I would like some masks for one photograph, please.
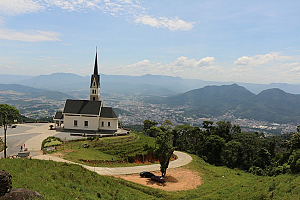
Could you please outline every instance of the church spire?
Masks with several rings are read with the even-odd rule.
[[[97,57],[97,46],[96,49],[96,54],[95,58],[94,71],[94,75],[98,75],[98,70]]]
[[[94,72],[91,77],[90,92],[90,100],[95,101],[100,101],[100,75],[98,73],[97,55],[97,46],[96,48],[96,52],[94,68]]]

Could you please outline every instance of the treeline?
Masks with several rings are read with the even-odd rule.
[[[188,125],[182,125],[174,127],[168,120],[161,126],[157,128],[157,123],[149,120],[144,120],[144,133],[151,137],[156,137],[162,132],[171,128],[171,132],[173,137],[173,146],[177,149],[175,150],[183,151],[197,155],[202,158],[208,163],[220,166],[224,165],[230,168],[238,168],[252,173],[258,175],[269,175],[269,176],[287,173],[300,173],[300,135],[299,130],[294,134],[287,134],[279,136],[267,137],[262,133],[248,133],[242,132],[240,127],[236,125],[232,125],[230,121],[218,121],[215,125],[210,121],[203,121],[203,128],[195,127]]]

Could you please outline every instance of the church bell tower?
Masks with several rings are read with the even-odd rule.
[[[97,55],[97,49],[96,52],[94,68],[94,75],[93,73],[91,77],[90,94],[90,101],[100,101],[100,75],[98,73]]]

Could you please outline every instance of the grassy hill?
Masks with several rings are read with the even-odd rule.
[[[299,186],[300,176],[292,175],[281,175],[274,177],[270,177],[256,176],[239,170],[213,166],[206,163],[201,159],[192,155],[193,161],[185,167],[198,172],[202,179],[202,184],[196,189],[184,191],[170,192],[154,189],[121,179],[109,176],[101,176],[82,167],[77,165],[30,159],[1,159],[0,162],[1,169],[7,171],[12,175],[13,181],[13,188],[27,188],[41,193],[45,199],[142,199],[237,199],[299,199],[300,184]]]

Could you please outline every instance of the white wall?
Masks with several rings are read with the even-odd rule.
[[[102,130],[117,130],[118,128],[118,119],[116,118],[100,118],[99,129]],[[102,121],[104,122],[104,126],[100,126],[102,125]],[[108,126],[108,122],[110,122],[110,127]]]
[[[67,129],[85,130],[98,130],[98,127],[99,117],[95,116],[96,117],[91,117],[79,115],[77,116],[71,115],[73,116],[69,116],[65,114],[64,115],[64,128]],[[84,125],[84,121],[88,121],[88,127],[85,127]],[[75,126],[74,125],[74,120],[77,120],[77,127]]]

